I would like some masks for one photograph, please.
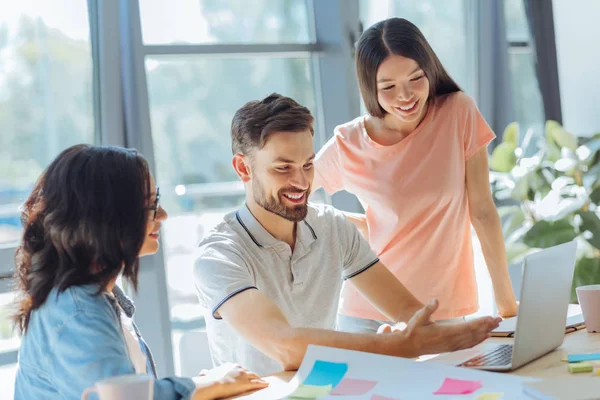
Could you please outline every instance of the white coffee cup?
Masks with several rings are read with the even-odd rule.
[[[132,374],[113,377],[102,380],[98,382],[92,387],[85,390],[81,397],[81,400],[87,400],[89,395],[94,392],[98,394],[100,400],[152,400],[153,396],[153,378],[148,375],[140,375]]]

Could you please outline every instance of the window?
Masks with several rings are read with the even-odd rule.
[[[250,8],[244,1],[187,1],[176,7],[166,7],[165,0],[140,0],[140,18],[145,52],[144,63],[146,76],[155,168],[162,195],[161,203],[170,215],[163,225],[163,247],[172,332],[171,336],[176,373],[181,373],[193,349],[181,348],[190,341],[181,339],[192,331],[204,329],[203,311],[199,305],[192,277],[197,244],[227,213],[241,207],[245,197],[244,188],[231,166],[232,158],[230,132],[231,121],[236,110],[248,101],[259,99],[275,92],[291,97],[307,107],[316,115],[316,102],[313,72],[315,58],[307,2],[303,0],[258,0]],[[202,358],[210,365],[209,354],[193,354]]]
[[[509,70],[516,121],[520,124],[521,141],[527,140],[533,145],[536,141],[530,141],[532,137],[536,137],[543,134],[545,120],[543,105],[535,67],[535,50],[532,42],[524,7],[523,0],[505,0],[504,5],[507,39],[509,43]]]
[[[92,85],[92,63],[86,2],[72,2],[65,0],[49,3],[30,0],[17,3],[6,3],[0,16],[0,133],[0,228],[0,245],[17,242],[21,230],[18,208],[26,197],[43,168],[63,149],[73,144],[94,141],[94,127]]]
[[[4,390],[3,394],[12,399],[13,382],[16,369],[17,352],[20,341],[13,329],[9,317],[14,294],[11,290],[11,270],[15,245],[19,239],[21,231],[19,209],[41,172],[60,151],[76,143],[91,143],[95,142],[92,59],[87,3],[83,1],[58,0],[51,2],[25,1],[4,3],[0,17],[0,224],[0,385]]]
[[[168,6],[164,0],[140,0],[140,9],[144,44],[166,44],[261,43],[305,43],[310,41],[310,35],[307,2],[303,0],[253,0],[250,7],[246,0],[179,0],[176,6]]]

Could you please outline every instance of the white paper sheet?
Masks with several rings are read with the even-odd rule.
[[[368,394],[360,396],[329,396],[320,398],[326,400],[369,400],[374,393],[403,400],[439,400],[456,399],[473,400],[483,393],[496,392],[504,392],[504,399],[517,400],[531,400],[523,392],[521,384],[527,381],[536,381],[536,379],[516,376],[503,373],[495,373],[443,365],[432,362],[424,363],[402,358],[310,345],[305,355],[302,365],[292,381],[287,384],[281,381],[275,381],[271,387],[243,398],[248,399],[286,399],[309,374],[316,360],[335,362],[343,362],[348,364],[348,371],[344,377],[377,381],[379,383]],[[432,395],[443,384],[444,378],[449,378],[481,381],[483,385],[481,389],[470,395]]]

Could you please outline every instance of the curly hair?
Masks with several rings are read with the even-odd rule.
[[[42,306],[53,288],[61,292],[72,286],[91,284],[98,284],[98,294],[104,291],[111,280],[117,277],[120,271],[136,290],[139,266],[138,255],[144,241],[149,212],[148,207],[150,192],[150,175],[147,161],[135,150],[105,146],[75,145],[63,151],[40,176],[22,210],[23,237],[15,255],[15,276],[18,290],[14,323],[23,334],[27,329],[32,311]]]

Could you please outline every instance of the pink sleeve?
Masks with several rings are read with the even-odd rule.
[[[464,137],[465,159],[468,160],[480,149],[487,146],[496,136],[479,111],[473,99],[467,95],[464,95],[465,117]]]
[[[341,174],[339,149],[336,140],[335,134],[319,151],[315,159],[315,170],[313,187],[316,188],[322,187],[330,195],[338,191],[343,189],[343,183]]]

